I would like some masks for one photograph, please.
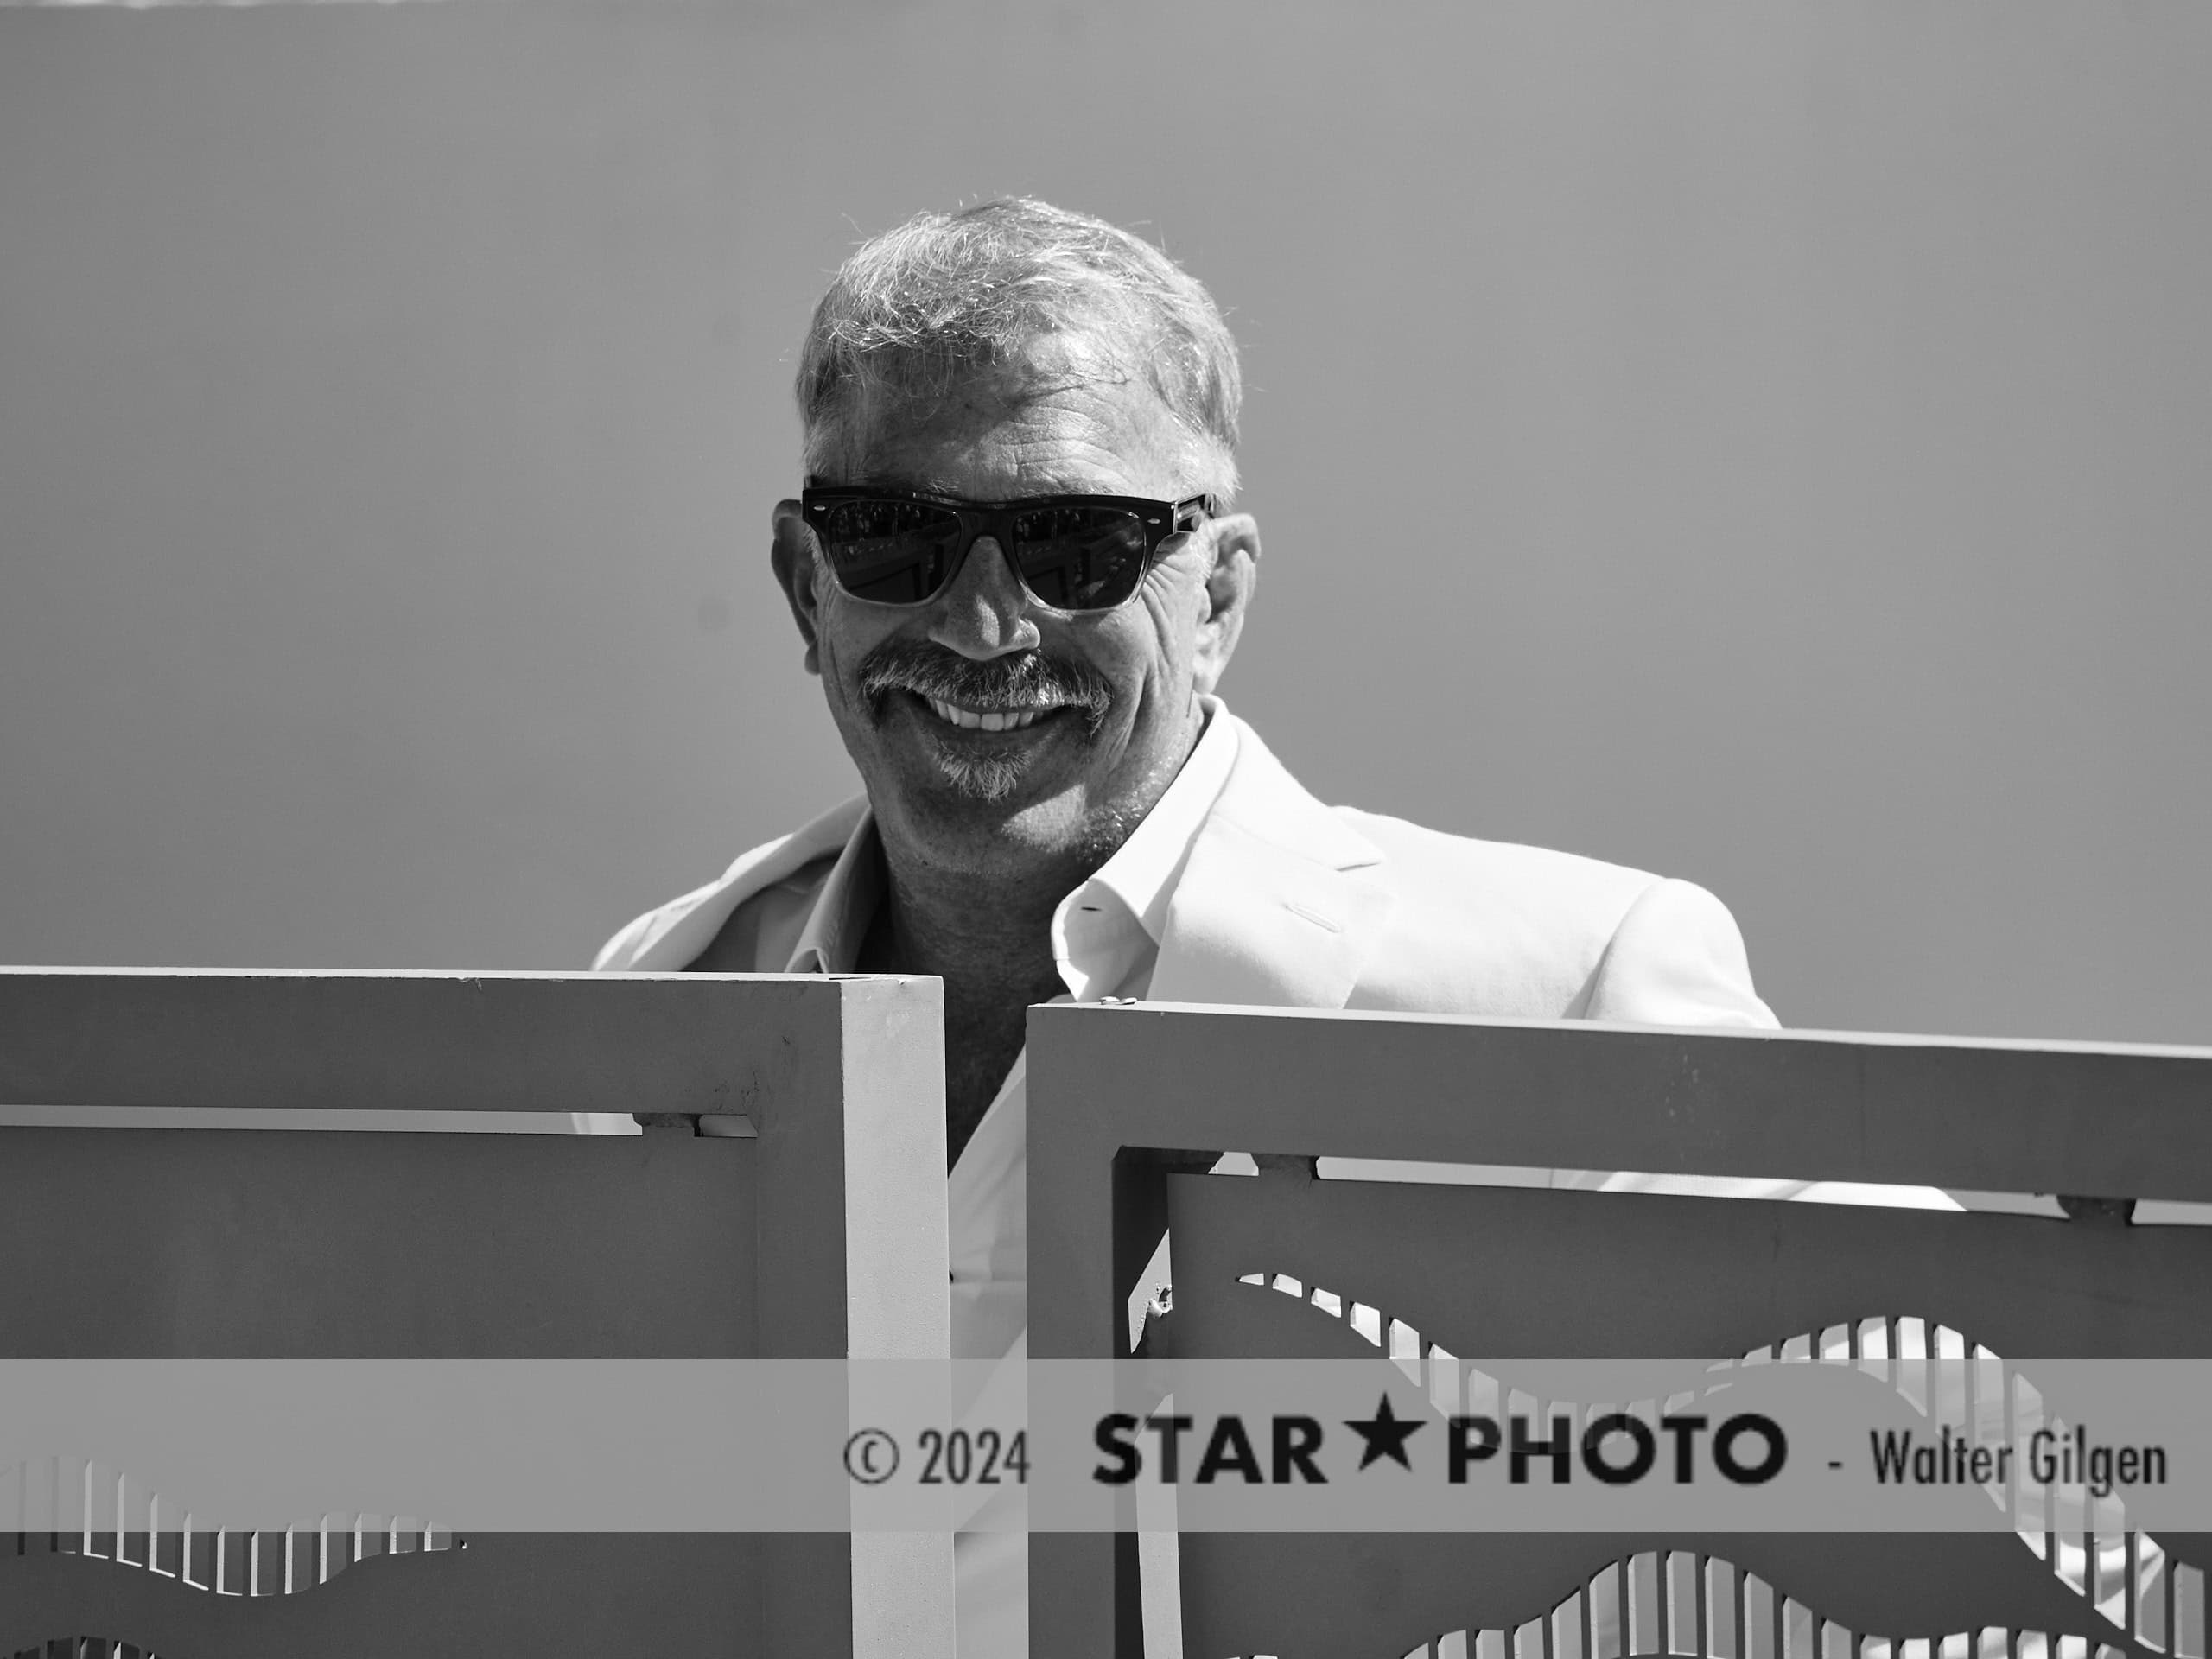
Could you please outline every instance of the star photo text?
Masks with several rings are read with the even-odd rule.
[[[1444,1421],[1440,1448],[1427,1451],[1430,1468],[1440,1467],[1449,1484],[1464,1484],[1478,1473],[1502,1472],[1510,1484],[1571,1483],[1577,1476],[1612,1486],[1652,1479],[1687,1485],[1707,1472],[1737,1485],[1759,1484],[1775,1478],[1788,1461],[1788,1441],[1779,1423],[1758,1413],[1740,1413],[1715,1421],[1701,1415],[1642,1416],[1613,1412],[1593,1419],[1578,1433],[1573,1419],[1558,1415],[1544,1425],[1522,1415],[1455,1414]],[[1091,1472],[1097,1484],[1122,1486],[1147,1478],[1157,1484],[1319,1484],[1331,1479],[1325,1462],[1348,1476],[1388,1463],[1410,1473],[1433,1440],[1414,1445],[1428,1419],[1398,1415],[1386,1395],[1370,1418],[1342,1421],[1360,1455],[1353,1466],[1349,1450],[1327,1459],[1328,1424],[1312,1415],[1219,1415],[1203,1427],[1192,1415],[1112,1414],[1098,1420],[1093,1438],[1103,1459]]]

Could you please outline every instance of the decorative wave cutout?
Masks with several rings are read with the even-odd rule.
[[[1415,1649],[1406,1659],[1621,1659],[1641,1654],[1707,1655],[1708,1659],[2091,1659],[2086,1638],[1997,1629],[1901,1641],[1852,1633],[1784,1598],[1777,1616],[1771,1587],[1727,1564],[1676,1553],[1634,1557],[1624,1584],[1612,1565],[1552,1612],[1553,1643],[1548,1650],[1542,1618],[1510,1630],[1456,1631]],[[2172,1558],[2152,1536],[2126,1529],[2125,1504],[2117,1496],[2094,1499],[2081,1484],[2042,1485],[2015,1471],[2010,1482],[1987,1482],[1984,1493],[2012,1519],[2023,1544],[2102,1618],[2141,1648],[2177,1659],[2207,1659],[2206,1574]],[[2040,1392],[1993,1351],[1948,1327],[1914,1317],[1868,1319],[1802,1335],[1707,1367],[1714,1374],[1778,1363],[1849,1365],[1891,1383],[1916,1410],[1978,1444],[2005,1444],[2046,1426],[2063,1436],[2065,1420],[2046,1411]],[[1287,1274],[1250,1273],[1237,1282],[1277,1291],[1337,1319],[1389,1355],[1439,1412],[1570,1417],[1578,1426],[1621,1409],[1650,1422],[1696,1402],[1697,1391],[1618,1405],[1540,1401],[1461,1361],[1402,1319]],[[1734,1608],[1745,1640],[1695,1630],[1695,1608]],[[1700,1572],[1713,1575],[1700,1605],[1694,1583]],[[2100,1645],[2094,1659],[2120,1659],[2119,1649]],[[1656,1587],[1646,1608],[1640,1571]],[[1763,1649],[1750,1639],[1762,1630],[1770,1638]],[[1628,1644],[1621,1645],[1622,1615],[1627,1615]],[[1702,1392],[1727,1387],[1724,1374]]]
[[[1457,1630],[1414,1648],[1403,1659],[1628,1659],[1629,1656],[1707,1656],[1708,1659],[2092,1659],[2088,1638],[1993,1626],[1929,1638],[1894,1639],[1853,1634],[1724,1560],[1680,1552],[1648,1552],[1608,1565],[1549,1613],[1511,1629]],[[2123,1649],[2099,1643],[2094,1659],[2126,1659]]]
[[[108,1465],[56,1455],[0,1468],[0,1556],[48,1553],[78,1554],[142,1569],[220,1596],[267,1596],[305,1592],[367,1557],[467,1548],[449,1529],[416,1517],[337,1511],[279,1531],[227,1531]]]

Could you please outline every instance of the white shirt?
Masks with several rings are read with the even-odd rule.
[[[1166,792],[1103,867],[1057,906],[1050,929],[1054,957],[1067,993],[1054,1001],[1095,1001],[1106,995],[1141,996],[1149,986],[1172,899],[1196,839],[1230,772],[1238,749],[1233,724],[1212,717],[1218,703],[1211,696],[1199,699],[1207,720],[1198,741]],[[1013,1065],[950,1173],[948,1198],[951,1347],[955,1358],[1021,1361],[1027,1357],[1027,1130],[1025,1050]],[[956,1537],[956,1618],[962,1659],[1021,1659],[1028,1651],[1027,1539],[1020,1531],[964,1531]],[[826,879],[785,969],[789,972],[852,972],[882,896],[883,867],[871,811],[863,815]],[[990,1391],[1006,1405],[1024,1392],[1016,1371],[1001,1370]]]
[[[1170,903],[1195,840],[1230,774],[1237,750],[1232,725],[1211,718],[1217,700],[1200,698],[1207,720],[1198,741],[1166,792],[1103,867],[1058,905],[1052,921],[1052,952],[1067,994],[1054,1001],[1096,1001],[1107,995],[1141,996],[1149,985]],[[950,1173],[948,1195],[952,1352],[956,1358],[998,1359],[1012,1352],[1027,1327],[1026,1055],[1019,1055]],[[789,972],[852,973],[882,894],[883,868],[872,813],[864,814],[827,878],[784,970]]]

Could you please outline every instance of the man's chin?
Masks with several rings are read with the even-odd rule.
[[[998,842],[1009,839],[1023,843],[1056,841],[1058,826],[1084,794],[1079,783],[1036,753],[1010,750],[931,746],[925,753],[908,753],[881,783],[898,797],[897,816],[936,837],[947,837],[946,849],[959,842]],[[885,804],[873,779],[869,791],[880,810]]]
[[[1028,770],[1026,756],[1012,753],[957,754],[942,750],[936,758],[938,768],[955,797],[985,806],[998,806],[1013,799],[1020,786]]]
[[[1085,791],[1078,785],[1048,784],[1023,757],[969,756],[950,762],[938,760],[899,769],[884,791],[871,781],[869,792],[879,818],[894,821],[944,868],[996,869],[1005,859],[1064,855],[1079,835]]]

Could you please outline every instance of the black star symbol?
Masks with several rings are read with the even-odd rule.
[[[1387,1393],[1381,1399],[1375,1416],[1368,1421],[1347,1420],[1345,1426],[1359,1434],[1365,1443],[1359,1469],[1363,1470],[1381,1458],[1389,1457],[1410,1471],[1411,1465],[1404,1446],[1408,1437],[1424,1425],[1423,1419],[1398,1419],[1394,1414]]]

